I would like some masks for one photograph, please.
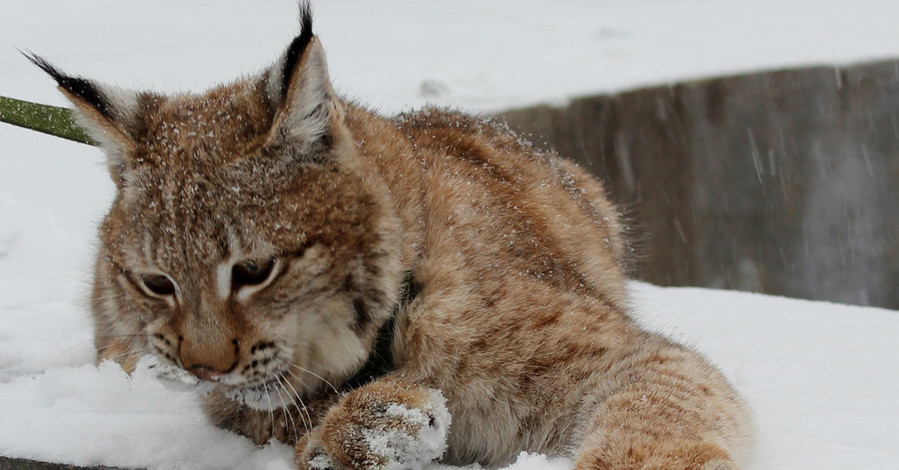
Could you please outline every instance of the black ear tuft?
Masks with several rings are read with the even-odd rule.
[[[300,1],[299,10],[301,26],[301,33],[292,41],[287,50],[283,70],[281,85],[281,97],[286,96],[294,72],[298,63],[307,47],[313,38],[312,25],[312,13],[310,4],[308,0]]]
[[[113,118],[110,105],[93,84],[87,80],[82,78],[69,76],[65,74],[46,60],[30,52],[24,52],[20,51],[27,59],[47,73],[64,89],[69,93],[82,100],[94,108],[106,118],[112,120]]]

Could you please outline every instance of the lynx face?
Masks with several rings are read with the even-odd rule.
[[[311,33],[296,38],[280,62],[259,76],[198,95],[165,96],[127,91],[64,75],[40,58],[32,59],[54,77],[79,110],[81,122],[103,145],[119,192],[100,230],[101,245],[93,298],[99,348],[156,356],[163,363],[225,388],[225,395],[257,408],[287,406],[283,399],[272,401],[267,390],[281,390],[298,397],[327,381],[350,377],[367,358],[377,331],[392,311],[401,277],[397,221],[382,182],[366,178],[351,137],[343,122],[343,112],[331,89],[323,50]]]

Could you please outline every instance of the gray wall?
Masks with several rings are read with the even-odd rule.
[[[638,255],[634,276],[660,285],[689,285],[748,290],[806,298],[899,308],[899,213],[899,61],[840,68],[823,67],[736,76],[578,99],[561,108],[541,106],[502,113],[512,128],[530,136],[531,140],[573,159],[603,178],[627,216]]]

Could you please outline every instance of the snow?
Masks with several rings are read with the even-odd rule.
[[[701,350],[719,366],[748,400],[755,414],[758,428],[758,447],[752,468],[765,469],[841,468],[888,469],[899,468],[899,329],[899,312],[745,293],[691,288],[664,288],[634,284],[634,297],[645,325]]]
[[[386,459],[385,470],[418,470],[443,455],[447,447],[446,438],[451,419],[446,406],[446,399],[439,391],[431,401],[424,404],[423,410],[409,408],[401,404],[391,404],[385,412],[385,416],[401,419],[405,423],[418,427],[419,431],[414,436],[402,429],[363,430],[366,443],[372,453]],[[433,416],[434,426],[429,424]]]
[[[899,316],[896,311],[696,288],[664,288],[638,283],[631,285],[640,322],[703,351],[723,370],[753,406],[758,427],[758,448],[750,469],[790,468],[841,469],[849,468],[894,469],[899,461],[899,344]],[[85,339],[73,347],[63,340],[72,332],[70,323],[55,323],[48,319],[33,327],[47,339],[34,345],[22,341],[16,349],[5,347],[13,340],[5,334],[1,337],[4,377],[0,382],[0,454],[82,464],[97,464],[154,468],[212,469],[217,468],[290,468],[292,449],[276,444],[256,448],[250,442],[209,425],[200,410],[198,395],[189,387],[158,380],[144,362],[130,378],[114,365],[90,366],[89,334],[78,334]],[[508,470],[570,469],[570,461],[523,454]],[[45,362],[49,353],[31,354],[47,347],[60,356],[72,357],[71,364],[59,366],[57,361]],[[43,372],[18,372],[5,364],[25,361]],[[31,311],[34,317],[63,316],[64,310]],[[2,317],[16,317],[17,311],[3,308]],[[82,319],[79,330],[89,329],[83,314],[77,314]],[[430,446],[440,436],[425,436]]]
[[[893,0],[840,1],[836,0],[551,0],[419,2],[413,0],[315,2],[316,28],[324,43],[337,90],[389,112],[433,102],[480,112],[539,102],[559,103],[579,94],[614,91],[693,78],[798,65],[841,64],[899,56],[899,4]],[[131,378],[112,366],[93,367],[92,333],[86,305],[96,224],[113,196],[113,188],[98,150],[0,124],[0,331],[0,455],[69,462],[154,468],[291,468],[292,450],[282,445],[257,446],[207,424],[192,390],[156,380],[143,363]],[[713,290],[661,288],[634,283],[635,310],[644,324],[697,347],[715,361],[748,399],[756,414],[760,442],[750,469],[899,469],[899,312]],[[261,69],[278,55],[297,31],[294,2],[269,2],[144,0],[131,2],[2,0],[0,16],[0,94],[59,105],[67,104],[49,80],[17,53],[15,47],[33,50],[65,69],[119,85],[175,91],[198,89]],[[524,453],[509,470],[568,469],[571,462]]]
[[[0,454],[85,465],[100,464],[138,468],[145,466],[152,468],[261,468],[260,462],[271,468],[289,469],[293,453],[282,445],[258,449],[249,441],[206,424],[199,408],[198,395],[187,389],[171,389],[172,384],[158,380],[152,372],[142,367],[130,378],[117,366],[107,362],[98,368],[90,365],[50,368],[41,374],[20,376],[0,385],[1,406],[0,427],[4,432],[0,446]]]

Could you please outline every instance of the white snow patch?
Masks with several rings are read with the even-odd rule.
[[[562,458],[550,458],[541,454],[531,454],[523,451],[518,457],[515,463],[506,468],[505,470],[532,470],[536,469],[545,470],[570,470],[572,466],[572,462],[568,459]]]
[[[331,464],[331,459],[329,459],[327,455],[323,454],[317,454],[316,456],[309,460],[309,468],[315,468],[319,470],[326,470],[330,468],[334,468],[334,465]]]
[[[313,458],[309,460],[309,467],[314,469],[323,470],[334,468],[330,460],[326,454],[316,454]]]
[[[89,365],[51,369],[43,373],[18,377],[0,385],[0,429],[4,430],[0,443],[0,454],[4,455],[85,465],[103,464],[128,467],[175,468],[246,468],[245,463],[259,459],[255,447],[246,440],[209,426],[201,411],[198,395],[189,390],[170,389],[145,368],[138,369],[130,378],[114,363],[104,363],[99,368]]]
[[[402,430],[365,430],[364,434],[369,447],[375,454],[387,459],[386,470],[421,469],[425,465],[440,458],[447,448],[447,433],[451,420],[446,404],[446,398],[438,391],[434,391],[432,399],[422,409],[410,408],[402,404],[391,404],[386,411],[386,415],[400,418],[406,422],[419,426],[419,432],[411,435]]]

